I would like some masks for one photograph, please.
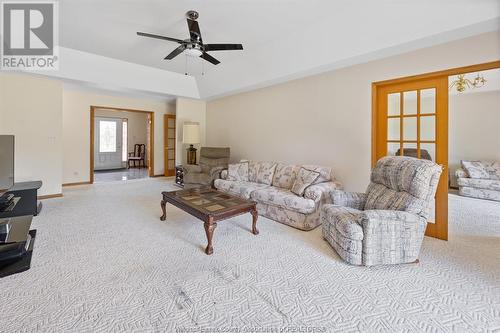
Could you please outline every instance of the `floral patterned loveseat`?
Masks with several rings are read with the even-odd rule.
[[[500,201],[500,162],[472,161],[462,161],[462,168],[456,171],[457,181],[459,188],[459,194],[463,196],[499,201]]]
[[[248,164],[248,173],[244,180],[228,180],[228,170],[224,170],[221,174],[222,179],[215,180],[214,187],[220,191],[257,202],[258,214],[301,230],[311,230],[320,225],[320,213],[322,205],[331,201],[331,197],[329,193],[333,190],[342,189],[342,185],[333,177],[332,168],[313,165],[288,165],[280,163],[270,162],[242,161]],[[311,185],[306,187],[301,197],[291,191],[300,169],[305,169],[315,172],[318,176]]]

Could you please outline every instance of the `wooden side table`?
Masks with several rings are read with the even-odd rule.
[[[180,187],[182,188],[184,187],[183,172],[183,167],[182,165],[178,165],[176,166],[175,167],[175,184]]]

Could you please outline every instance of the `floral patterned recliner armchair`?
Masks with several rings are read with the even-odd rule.
[[[372,172],[370,185],[365,193],[354,193],[339,191],[331,192],[333,204],[324,205],[321,214],[323,236],[343,259],[351,264],[369,266],[373,265],[407,263],[417,261],[429,214],[429,205],[435,194],[442,170],[440,166],[431,161],[399,156],[391,156],[380,159]]]

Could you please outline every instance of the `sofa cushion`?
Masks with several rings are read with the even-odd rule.
[[[457,182],[459,186],[472,187],[472,188],[483,189],[500,191],[500,180],[483,179],[471,178],[458,178]]]
[[[230,148],[226,147],[227,148],[213,147],[201,147],[200,152],[200,158],[199,163],[202,169],[202,173],[210,173],[210,170],[215,167],[221,166],[225,168],[228,164],[230,155]]]
[[[266,184],[271,186],[277,163],[273,162],[261,162],[258,164],[260,164],[257,175],[256,180],[257,183]]]
[[[276,167],[272,183],[273,186],[281,188],[290,190],[296,178],[296,176],[301,166],[295,165],[287,165],[279,163],[276,166]]]
[[[299,171],[293,184],[291,190],[294,193],[302,197],[307,187],[311,186],[320,176],[320,173],[315,171],[310,170],[303,167],[299,170]]]
[[[240,181],[232,181],[221,179],[217,179],[213,182],[216,189],[222,192],[228,193],[245,199],[249,199],[252,192],[258,189],[262,189],[270,187],[269,185]]]
[[[433,162],[427,160],[417,159],[410,157],[402,157],[394,158],[394,156],[387,156],[378,160],[376,166],[373,170],[371,176],[371,182],[385,186],[385,187],[398,192],[406,192],[415,197],[426,200],[433,196],[438,183],[441,172],[441,167]]]
[[[327,167],[315,165],[303,165],[304,168],[310,170],[318,172],[320,175],[314,182],[313,184],[317,184],[333,180],[335,178],[333,177],[332,176],[332,169],[331,167]]]
[[[408,193],[403,191],[399,192],[386,187],[384,185],[373,183],[369,184],[367,191],[366,201],[364,207],[365,210],[393,210],[404,211],[423,216],[427,216],[429,212],[428,209],[428,205],[426,200],[415,197]]]
[[[211,182],[211,178],[209,174],[203,173],[187,173],[184,177],[184,183],[187,184],[196,184],[209,185]]]
[[[307,199],[297,195],[288,190],[275,187],[269,187],[262,189],[258,189],[251,193],[250,198],[260,203],[277,206],[286,209],[302,213],[307,214],[314,212],[316,208],[315,201],[311,199]]]
[[[228,171],[227,180],[236,181],[248,181],[248,173],[249,163],[247,162],[239,162],[241,163],[233,164],[229,164],[228,167]]]
[[[500,203],[500,191],[486,189],[482,189],[464,186],[459,187],[459,193],[461,196],[465,196],[474,198],[490,200],[499,201]]]
[[[471,178],[481,179],[485,179],[500,180],[500,162],[475,161],[462,161],[462,166],[469,176]]]
[[[252,161],[248,161],[249,167],[249,172],[248,181],[256,183],[257,181],[257,177],[260,166],[260,162]],[[246,160],[243,160],[240,162],[244,162]]]

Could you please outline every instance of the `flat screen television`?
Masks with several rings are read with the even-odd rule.
[[[14,135],[0,135],[0,197],[11,188],[14,184]]]

